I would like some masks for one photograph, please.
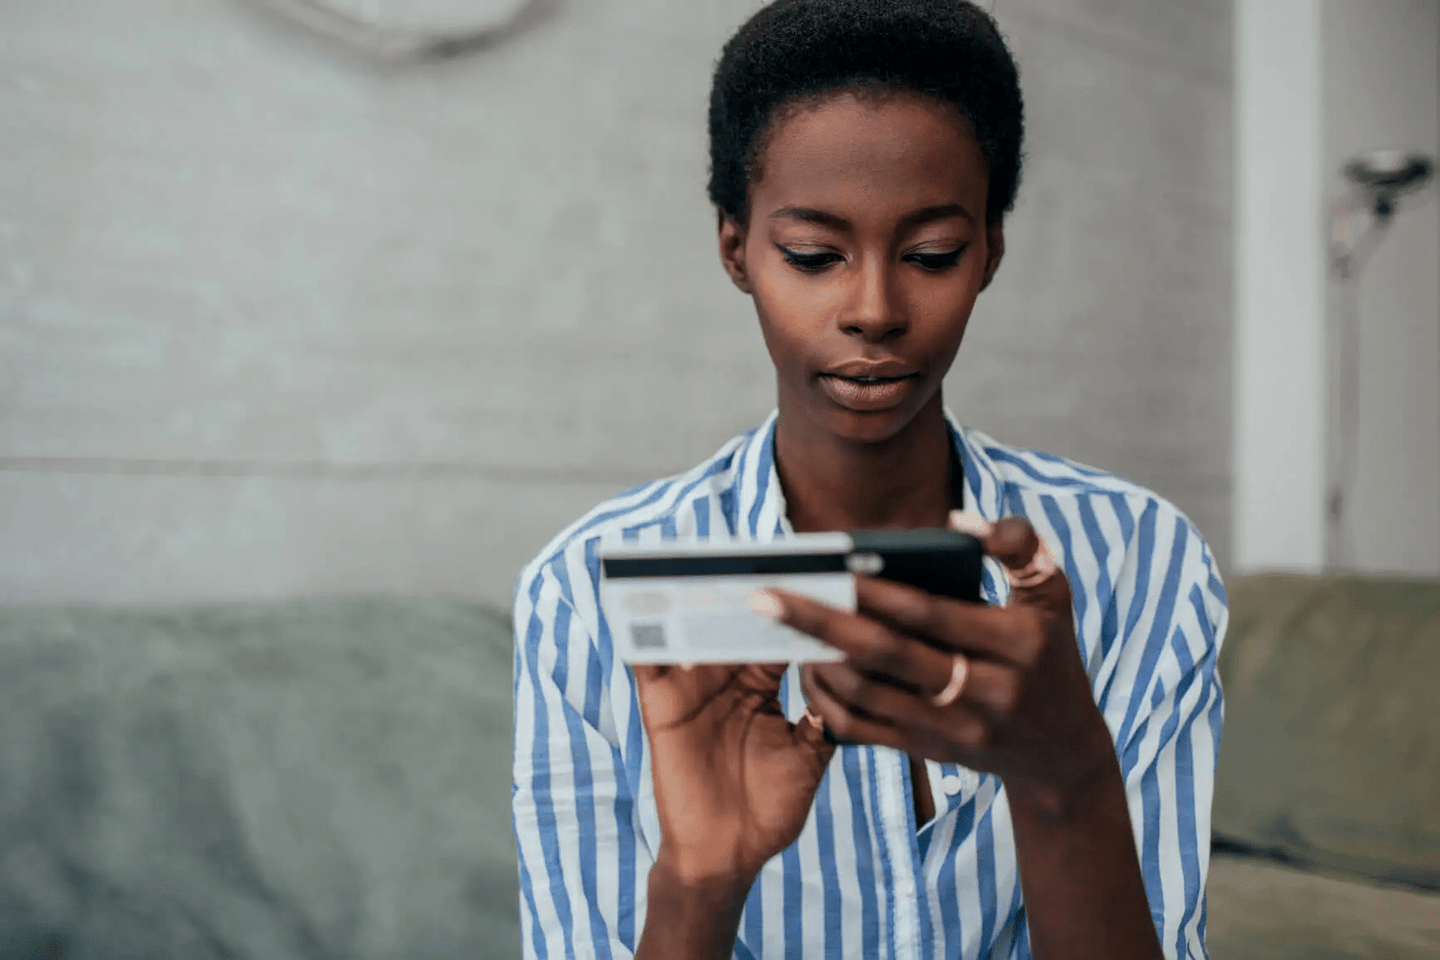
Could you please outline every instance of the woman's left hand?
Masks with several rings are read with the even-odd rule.
[[[1117,767],[1114,744],[1094,699],[1075,638],[1070,589],[1063,572],[1054,568],[1033,528],[1025,519],[1011,517],[978,530],[984,549],[1020,578],[1006,607],[995,607],[936,596],[902,584],[869,577],[857,577],[857,612],[843,611],[789,592],[773,591],[775,618],[844,652],[843,662],[805,664],[800,676],[811,707],[840,741],[883,745],[917,756],[998,774],[1010,789],[1022,789],[1057,816],[1086,803],[1088,793]],[[1039,559],[1042,576],[1027,578]]]

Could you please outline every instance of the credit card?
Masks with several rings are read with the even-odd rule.
[[[750,611],[749,600],[754,591],[766,588],[783,589],[844,610],[856,609],[855,574],[873,575],[908,583],[933,593],[978,602],[982,550],[975,538],[946,529],[799,534],[766,543],[718,538],[645,544],[617,543],[601,546],[601,601],[617,656],[629,663],[816,662],[842,659],[840,652],[807,635]]]
[[[810,662],[842,659],[840,652],[807,635],[751,611],[748,602],[755,589],[780,588],[846,610],[855,609],[855,581],[846,559],[853,551],[853,540],[844,533],[799,534],[767,543],[712,538],[704,541],[674,541],[653,545],[617,544],[601,547],[601,602],[610,627],[615,653],[623,662],[665,664],[756,662]]]

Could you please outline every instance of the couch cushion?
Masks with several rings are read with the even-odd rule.
[[[270,605],[164,609],[0,608],[0,957],[57,960],[167,960],[344,958],[491,958],[511,960],[519,953],[517,874],[509,808],[513,653],[506,617],[478,604],[439,601],[331,600]]]
[[[1214,802],[1213,827],[1217,837],[1296,861],[1358,875],[1440,889],[1440,596],[1440,583],[1338,576],[1314,577],[1268,575],[1242,579],[1232,584],[1230,629],[1219,664],[1227,703]]]
[[[1213,858],[1207,887],[1208,907],[1207,939],[1211,960],[1431,960],[1440,955],[1440,895],[1321,875],[1255,859],[1222,855]]]

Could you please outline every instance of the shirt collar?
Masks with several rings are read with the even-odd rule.
[[[733,486],[736,508],[733,527],[740,536],[762,541],[788,536],[794,532],[788,520],[786,503],[775,466],[774,437],[778,411],[772,411],[761,426],[755,430],[741,449],[736,465],[736,477]],[[952,412],[947,409],[943,412],[959,451],[965,474],[965,507],[992,521],[1000,520],[1004,512],[1004,491],[995,465],[976,436],[959,424]]]

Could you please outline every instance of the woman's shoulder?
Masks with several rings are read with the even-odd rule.
[[[1005,444],[976,429],[964,427],[962,431],[967,444],[978,453],[982,472],[988,473],[1009,512],[1027,513],[1059,504],[1091,514],[1102,505],[1124,517],[1136,519],[1147,515],[1186,526],[1196,537],[1200,535],[1193,522],[1178,506],[1161,494],[1129,479],[1068,457],[1036,449]]]
[[[1072,459],[1032,449],[1008,446],[968,428],[964,433],[982,470],[988,470],[1000,505],[999,514],[1024,515],[1046,539],[1069,578],[1076,611],[1078,637],[1092,666],[1092,681],[1122,676],[1125,682],[1095,693],[1103,700],[1138,687],[1148,689],[1156,678],[1176,679],[1186,664],[1198,662],[1219,649],[1229,619],[1227,594],[1214,556],[1197,525],[1171,501],[1142,485]]]
[[[1091,569],[1111,586],[1126,580],[1158,589],[1174,576],[1200,582],[1223,605],[1224,592],[1213,555],[1199,527],[1172,501],[1143,485],[1070,458],[1035,449],[1006,445],[975,429],[961,430],[984,476],[982,486],[993,490],[1000,514],[1021,514],[1052,536],[1080,568]],[[1150,575],[1134,577],[1139,568],[1147,568]]]
[[[1164,501],[1163,497],[1139,484],[1115,474],[1068,457],[1037,449],[1006,444],[975,428],[963,427],[961,431],[972,448],[982,452],[985,460],[994,470],[1001,482],[1013,489],[1050,493],[1064,492],[1076,495],[1116,495],[1144,500]]]

